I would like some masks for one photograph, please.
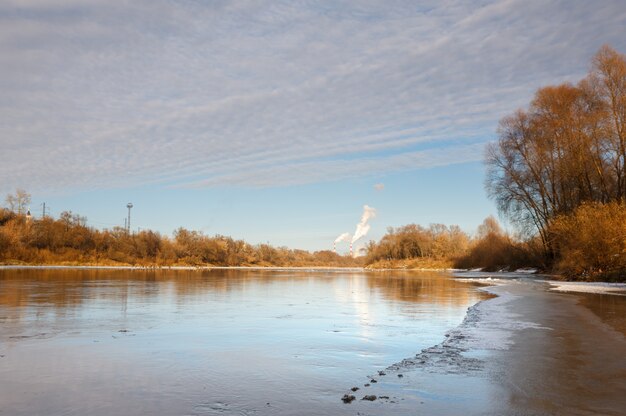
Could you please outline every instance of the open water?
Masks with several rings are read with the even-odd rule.
[[[488,296],[471,284],[456,281],[447,273],[333,271],[325,270],[265,270],[159,271],[120,270],[0,269],[0,415],[261,415],[354,414],[361,403],[345,404],[340,399],[353,386],[361,386],[380,370],[443,340],[445,332],[462,322],[468,307]]]

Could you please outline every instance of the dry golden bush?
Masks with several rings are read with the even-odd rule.
[[[469,250],[462,256],[457,257],[454,262],[455,267],[468,269],[473,268],[480,268],[486,271],[513,270],[524,267],[536,267],[538,264],[537,259],[533,256],[528,243],[514,240],[502,229],[494,217],[488,217],[478,228],[478,235],[472,241]]]
[[[393,260],[421,259],[440,260],[448,260],[463,255],[467,250],[469,243],[469,238],[457,225],[447,226],[440,224],[432,224],[427,228],[413,223],[399,228],[389,228],[387,232],[379,242],[370,242],[367,246],[366,264],[371,264],[382,262],[381,264],[394,264]]]
[[[570,278],[584,280],[626,280],[626,205],[615,202],[606,204],[598,203],[589,203],[581,205],[572,215],[558,217],[550,227],[550,235],[557,255],[556,270]]]

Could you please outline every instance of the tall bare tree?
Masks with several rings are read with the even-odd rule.
[[[616,182],[616,196],[622,201],[626,200],[626,56],[605,45],[599,51],[593,59],[592,70],[589,76],[589,84],[594,87],[604,103],[607,117],[605,121],[606,147],[611,154],[611,163]]]
[[[23,189],[17,188],[14,194],[8,194],[5,199],[8,209],[20,215],[25,214],[26,213],[31,202],[31,195]]]
[[[548,232],[552,220],[560,215],[571,213],[584,202],[626,201],[626,58],[609,47],[604,45],[595,56],[590,74],[576,85],[566,84],[545,87],[538,90],[527,111],[521,110],[501,120],[498,131],[498,141],[488,146],[486,153],[487,176],[486,186],[489,196],[495,200],[499,209],[529,234],[539,234],[548,254],[551,250]]]

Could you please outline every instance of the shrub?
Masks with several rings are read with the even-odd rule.
[[[626,280],[626,205],[615,202],[606,204],[596,203],[584,204],[577,208],[572,215],[558,217],[550,227],[550,236],[555,249],[557,259],[555,266],[556,270],[570,278],[589,280],[603,279]]]
[[[469,251],[464,255],[457,258],[455,262],[455,267],[460,268],[481,268],[486,271],[496,271],[504,269],[513,270],[524,267],[536,266],[538,262],[532,254],[528,243],[516,241],[503,231],[495,218],[489,216],[478,229],[478,235],[472,242]]]

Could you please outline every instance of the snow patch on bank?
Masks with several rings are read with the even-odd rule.
[[[491,282],[497,283],[502,282],[507,283],[512,281],[527,280],[531,279],[535,276],[540,277],[548,277],[545,275],[537,275],[535,269],[519,269],[513,272],[487,272],[476,270],[457,271],[453,272],[455,280],[475,282],[487,284]]]
[[[464,321],[457,327],[445,334],[446,338],[442,343],[423,350],[413,358],[408,358],[389,367],[390,371],[412,368],[421,368],[427,371],[454,374],[462,374],[475,371],[481,371],[485,362],[479,357],[489,351],[506,350],[513,344],[513,337],[518,331],[531,328],[536,329],[549,329],[532,322],[520,321],[520,315],[512,312],[511,303],[521,296],[512,293],[509,289],[511,285],[522,284],[533,284],[503,279],[493,279],[489,281],[483,278],[476,280],[482,283],[488,283],[493,285],[480,289],[497,296],[497,297],[480,302],[468,308]]]
[[[550,291],[567,292],[581,292],[586,293],[609,294],[626,296],[626,284],[622,283],[589,282],[571,282],[549,281],[548,282],[551,286]]]
[[[496,285],[500,285],[509,283],[512,281],[509,279],[505,279],[490,277],[463,277],[454,279],[457,281],[471,283],[476,283],[491,286]]]

